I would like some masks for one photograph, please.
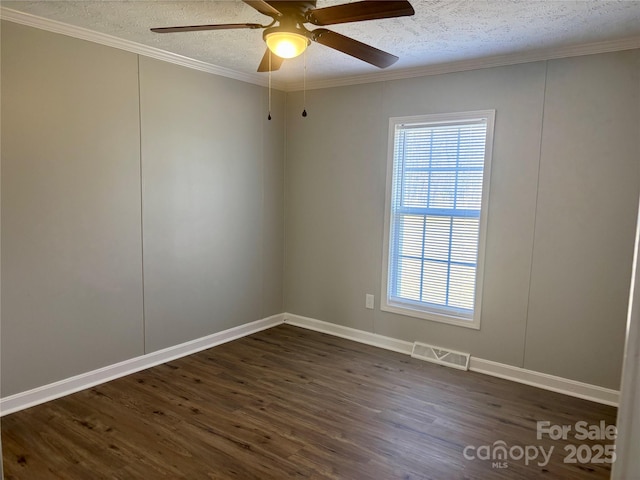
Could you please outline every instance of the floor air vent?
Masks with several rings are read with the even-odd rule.
[[[470,355],[467,353],[462,353],[441,348],[418,342],[414,342],[411,357],[463,370],[468,370],[469,360]]]

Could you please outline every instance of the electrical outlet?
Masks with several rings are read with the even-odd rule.
[[[373,309],[374,307],[374,295],[370,294],[366,294],[365,299],[365,307],[368,309]]]

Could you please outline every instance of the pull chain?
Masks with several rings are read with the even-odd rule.
[[[271,82],[272,76],[271,55],[271,50],[269,50],[269,66],[268,87],[268,120],[272,120],[271,111],[271,88],[272,90]]]
[[[307,68],[306,59],[306,49],[303,54],[304,58],[303,82],[303,106],[302,117],[307,117],[306,104],[306,72]]]

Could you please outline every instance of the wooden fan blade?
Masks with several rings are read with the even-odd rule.
[[[247,4],[255,9],[259,12],[263,14],[274,18],[276,17],[280,17],[283,15],[278,10],[265,1],[261,0],[242,0]]]
[[[311,39],[316,42],[342,52],[376,66],[380,68],[386,68],[394,63],[399,59],[398,57],[356,40],[326,29],[316,29],[311,32]]]
[[[257,71],[262,72],[274,71],[279,70],[284,61],[284,59],[274,54],[267,48],[267,49],[262,59]],[[271,54],[271,61],[268,59]],[[271,65],[271,69],[269,69],[270,63]]]
[[[263,28],[264,26],[260,24],[250,23],[239,23],[237,24],[218,24],[206,25],[184,26],[153,28],[150,30],[156,33],[171,33],[178,32],[201,31],[214,30],[237,29],[252,29]]]
[[[311,10],[306,13],[305,19],[309,22],[319,26],[343,23],[414,15],[415,12],[411,4],[405,0],[394,0],[388,1],[370,0],[356,2]]]

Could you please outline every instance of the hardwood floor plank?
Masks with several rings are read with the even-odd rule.
[[[537,421],[548,421],[552,425],[614,423],[617,409],[479,374],[441,367],[392,352],[287,325],[283,325],[4,417],[1,426],[6,480],[154,479],[279,480],[290,478],[355,480],[556,479],[562,480],[607,479],[611,465],[588,463],[565,464],[567,449],[588,448],[613,442],[604,440],[577,440],[573,434],[563,441],[536,437]],[[509,458],[503,469],[490,460],[464,458],[465,447],[495,446],[497,441],[509,447],[554,449],[548,464]]]

